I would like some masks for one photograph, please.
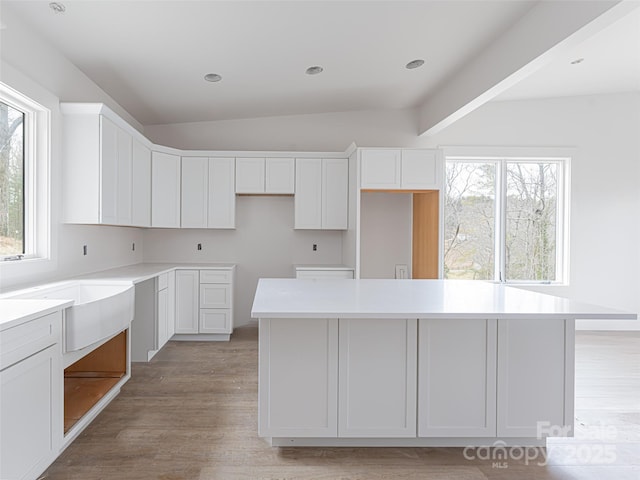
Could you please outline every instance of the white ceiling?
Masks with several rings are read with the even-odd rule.
[[[512,100],[569,96],[631,92],[640,92],[640,8],[620,20],[592,36],[581,44],[525,79],[499,96],[495,100]],[[572,66],[571,62],[581,58],[585,60],[581,63]]]
[[[2,0],[2,9],[7,8],[59,50],[144,125],[253,117],[418,106],[538,3],[532,0],[408,1],[232,1],[60,0],[66,5],[66,13],[54,15],[47,0],[22,1]],[[504,99],[620,91],[639,90],[638,22],[626,18],[603,31],[572,55],[586,58],[582,64],[568,68],[565,60],[554,62],[498,97]],[[420,69],[406,70],[403,65],[416,58],[425,58],[426,64]],[[212,72],[221,74],[224,80],[214,84],[203,81],[204,74]],[[325,72],[315,77],[303,73],[311,65],[323,65]]]

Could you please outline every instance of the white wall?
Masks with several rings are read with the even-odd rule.
[[[236,206],[236,230],[178,229],[150,229],[145,231],[144,238],[145,247],[144,262],[175,262],[198,263],[220,262],[237,264],[235,292],[235,326],[250,323],[250,313],[258,277],[294,277],[293,264],[313,264],[340,263],[342,255],[342,233],[334,231],[293,231],[294,205],[292,196],[238,196]],[[196,249],[198,243],[202,244],[201,252]],[[318,245],[317,251],[312,250],[313,243]]]
[[[413,195],[409,193],[394,193],[366,192],[361,194],[361,268],[360,273],[362,278],[374,278],[391,279],[395,278],[395,264],[406,264],[411,278],[412,252],[412,209]]]
[[[416,137],[415,113],[410,110],[355,112],[184,124],[146,127],[144,132],[155,141],[185,148],[304,150],[342,150],[353,140],[359,146],[435,147],[441,145],[516,146],[551,146],[576,147],[577,154],[572,163],[570,285],[566,287],[541,287],[537,290],[616,308],[640,312],[640,212],[640,93],[489,103],[432,138]],[[581,322],[582,327],[640,328],[640,322]]]
[[[127,113],[66,59],[3,9],[3,22],[7,29],[0,30],[2,62],[0,66],[0,81],[28,96],[51,111],[51,147],[50,170],[51,176],[49,192],[37,192],[41,195],[50,195],[50,255],[48,259],[0,263],[0,291],[11,289],[141,261],[143,246],[142,231],[138,229],[94,226],[64,225],[60,223],[62,182],[61,169],[60,127],[61,119],[58,102],[69,100],[102,101],[126,117]],[[82,245],[88,245],[88,256],[83,256]],[[136,242],[136,252],[131,250],[132,242]]]

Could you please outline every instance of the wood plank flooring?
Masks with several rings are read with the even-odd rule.
[[[533,460],[511,458],[497,463],[478,451],[474,459],[466,459],[463,448],[273,448],[257,436],[257,327],[237,328],[230,342],[171,342],[148,364],[134,363],[132,377],[120,394],[41,477],[50,480],[125,480],[346,479],[359,480],[404,479],[465,480],[488,479],[561,479],[640,480],[640,332],[578,333],[576,349],[576,438],[551,440],[548,448],[528,452],[539,456]],[[518,457],[520,452],[512,451],[511,457]]]

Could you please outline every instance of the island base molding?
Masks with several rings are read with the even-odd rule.
[[[266,439],[272,447],[493,447],[497,448],[506,447],[546,447],[546,439],[524,438],[497,438],[493,437],[487,438],[439,438],[435,437],[425,438],[304,438],[279,437]]]

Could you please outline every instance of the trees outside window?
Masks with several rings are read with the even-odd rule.
[[[466,158],[462,159],[446,158],[444,256],[444,277],[451,279],[475,279],[508,282],[527,282],[546,283],[562,281],[562,258],[564,241],[563,184],[564,161],[556,159]]]
[[[0,102],[0,257],[25,254],[24,222],[24,169],[25,165],[24,158],[24,123],[25,114],[19,110],[3,102]]]

